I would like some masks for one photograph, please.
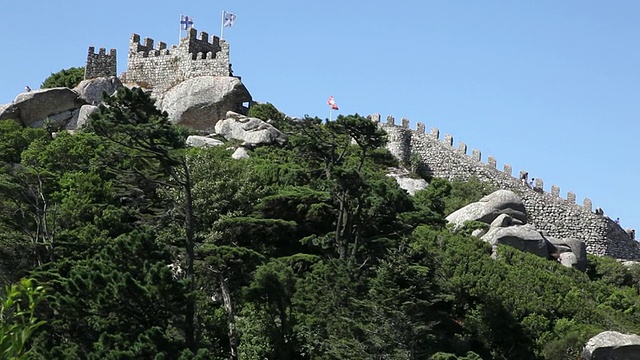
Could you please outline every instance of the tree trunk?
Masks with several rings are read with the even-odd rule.
[[[346,260],[347,257],[348,245],[344,235],[345,218],[347,215],[346,200],[341,194],[337,196],[340,205],[339,206],[338,217],[336,221],[335,240],[340,260]]]
[[[195,289],[194,261],[195,257],[195,225],[193,211],[193,203],[192,199],[190,175],[185,161],[184,165],[185,177],[183,187],[185,198],[185,226],[186,240],[187,262],[188,293],[192,294]],[[198,345],[195,340],[195,333],[194,329],[196,308],[195,299],[192,295],[187,298],[186,311],[186,318],[185,337],[188,348],[195,354],[198,349]]]
[[[238,360],[237,341],[235,315],[233,310],[233,306],[231,296],[227,282],[222,273],[223,272],[217,271],[219,281],[222,294],[224,307],[227,313],[228,321],[228,333],[230,349],[230,360]]]

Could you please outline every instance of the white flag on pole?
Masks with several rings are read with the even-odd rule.
[[[228,11],[223,11],[223,27],[232,27],[236,19],[236,15],[232,13],[226,12]]]

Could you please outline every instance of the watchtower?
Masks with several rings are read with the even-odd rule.
[[[100,77],[116,76],[117,62],[116,53],[116,49],[110,49],[109,54],[106,54],[106,49],[101,47],[96,55],[94,47],[89,47],[88,52],[87,61],[85,67],[85,71],[84,80]]]
[[[186,37],[181,39],[179,45],[168,48],[165,42],[158,42],[158,47],[154,47],[154,39],[146,38],[140,43],[140,36],[134,33],[130,39],[127,70],[121,77],[122,82],[135,83],[143,83],[151,89],[163,91],[178,83],[193,77],[202,76],[232,76],[229,60],[229,46],[227,42],[216,36],[210,36],[205,32],[198,33],[196,29],[190,28]]]

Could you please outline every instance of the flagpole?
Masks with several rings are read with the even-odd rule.
[[[179,31],[179,35],[178,44],[180,43],[182,31],[182,20],[183,14],[180,14],[180,20],[179,25],[180,23]]]
[[[221,32],[220,39],[223,39],[224,23],[224,14],[225,10],[223,8],[221,16]]]
[[[330,111],[329,122],[333,121],[332,120],[332,109],[333,111],[332,107],[330,107]]]

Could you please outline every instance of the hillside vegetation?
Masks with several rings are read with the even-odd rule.
[[[387,167],[399,165],[384,148],[386,135],[368,120],[356,114],[325,122],[313,117],[289,121],[270,104],[253,107],[252,115],[268,119],[290,137],[287,146],[255,148],[249,159],[233,160],[231,147],[185,148],[186,129],[172,126],[143,91],[125,89],[106,101],[85,129],[73,135],[21,127],[13,121],[0,121],[0,274],[3,285],[24,284],[3,295],[22,299],[20,305],[32,304],[33,311],[16,311],[16,302],[2,307],[4,324],[29,329],[24,347],[13,347],[13,355],[35,359],[578,359],[587,338],[605,330],[640,333],[640,303],[637,268],[627,269],[612,259],[592,258],[586,274],[508,247],[500,248],[498,259],[491,259],[491,247],[477,239],[447,230],[445,214],[486,194],[488,189],[479,183],[457,183],[433,178],[428,188],[411,197],[386,175]],[[12,342],[4,332],[0,344]]]
[[[48,77],[47,77],[41,85],[42,89],[48,88],[63,87],[73,88],[77,86],[84,78],[84,67],[72,67],[67,69],[63,69],[55,73],[53,73]]]

